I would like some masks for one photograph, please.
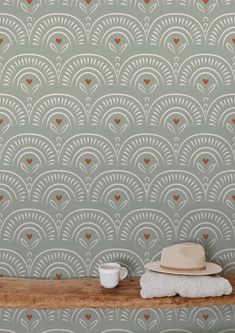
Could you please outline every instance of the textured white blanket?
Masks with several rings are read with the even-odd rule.
[[[173,296],[178,294],[183,297],[197,298],[198,297],[221,296],[230,294],[232,291],[232,287],[227,279],[217,276],[192,276],[176,275],[160,273],[148,271],[140,278],[141,296],[144,298],[162,297],[169,296]]]

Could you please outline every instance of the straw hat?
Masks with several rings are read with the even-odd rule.
[[[160,261],[152,262],[145,265],[146,268],[152,271],[160,272],[164,273],[182,275],[191,275],[195,276],[200,275],[210,275],[219,273],[222,271],[222,267],[214,263],[206,262],[205,257],[205,253],[204,249],[201,244],[189,243],[180,243],[164,248],[163,248]]]

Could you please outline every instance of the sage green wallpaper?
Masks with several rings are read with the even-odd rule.
[[[235,274],[235,170],[235,0],[0,0],[0,275],[59,279],[91,275],[96,276],[99,262],[116,261],[127,267],[130,275],[140,275],[145,271],[144,264],[159,257],[162,247],[181,241],[199,242],[204,246],[208,259],[223,265],[225,274]],[[82,309],[58,311],[38,311],[1,309],[0,317],[0,332],[50,332],[55,333],[98,332],[235,332],[235,307],[226,305],[220,307],[187,309],[107,310]]]

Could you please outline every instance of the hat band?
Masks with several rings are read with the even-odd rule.
[[[160,264],[160,267],[163,268],[171,270],[180,271],[198,271],[205,270],[206,268],[206,266],[201,267],[197,268],[189,268],[173,267],[167,266]]]

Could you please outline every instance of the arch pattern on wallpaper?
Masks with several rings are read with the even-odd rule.
[[[97,275],[99,262],[117,261],[128,268],[130,275],[141,275],[147,262],[159,258],[162,247],[181,241],[199,242],[205,247],[207,258],[222,265],[225,273],[235,274],[235,90],[235,0],[0,0],[0,276],[12,276],[57,279]],[[181,309],[148,309],[140,310],[82,309],[57,311],[0,309],[0,332],[19,333],[28,331],[50,333],[96,332],[103,333],[127,333],[148,331],[197,333],[206,332],[234,333],[234,306],[221,306]]]
[[[224,266],[224,273],[235,273],[234,255],[235,197],[235,90],[235,4],[229,0],[169,0],[165,1],[155,0],[2,0],[0,19],[0,269],[1,275],[61,278],[97,274],[97,263],[109,260],[119,261],[128,268],[131,275],[142,275],[146,262],[159,257],[162,247],[175,242],[189,240],[203,244],[208,257]]]
[[[0,314],[1,322],[0,332],[3,333],[39,332],[44,333],[76,333],[74,332],[121,333],[153,332],[166,333],[197,333],[201,332],[234,333],[234,305],[219,306],[194,308],[170,309],[139,309],[137,310],[119,309],[119,311],[112,309],[92,309],[88,308],[80,309],[52,310],[47,310],[11,309],[2,309]]]
[[[0,276],[28,276],[60,279],[68,277],[96,275],[98,262],[117,260],[127,267],[131,275],[141,275],[147,262],[159,258],[162,247],[180,241],[200,242],[205,247],[207,257],[224,266],[224,273],[235,273],[234,241],[235,235],[235,90],[235,2],[230,0],[14,0],[1,0],[0,5],[0,265]],[[198,317],[194,308],[190,314],[185,310],[179,312],[180,319],[195,323],[202,329],[208,329],[227,316],[230,308],[223,310],[215,308],[210,314],[205,313]],[[126,310],[120,315],[148,330],[173,312],[155,313],[155,319],[150,321],[147,313],[143,316]],[[8,311],[2,312],[6,319],[12,316],[25,328],[40,325],[35,318]],[[72,314],[84,329],[93,329],[101,320],[102,312],[96,312],[97,321]],[[71,313],[64,311],[61,316],[68,319]],[[63,332],[73,332],[74,328],[62,328]],[[123,332],[133,332],[124,325]],[[99,331],[110,332],[110,326]],[[111,310],[109,318],[116,315]]]

